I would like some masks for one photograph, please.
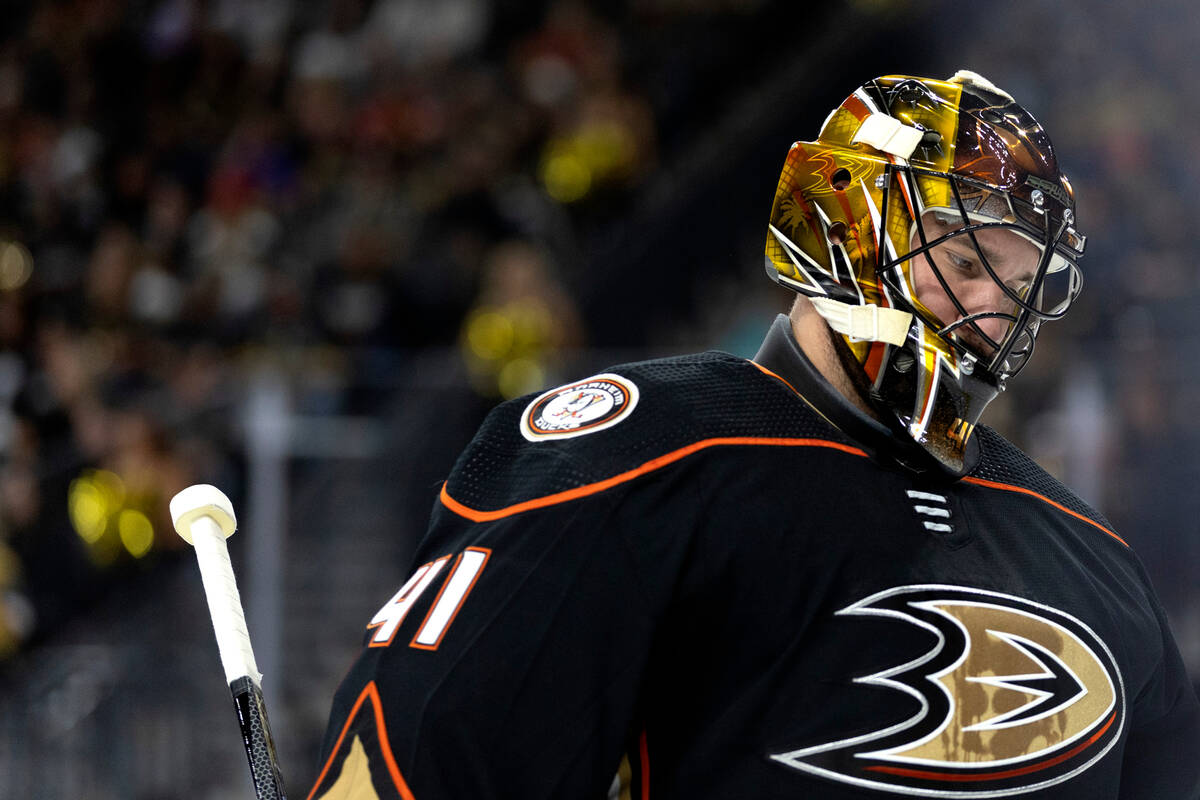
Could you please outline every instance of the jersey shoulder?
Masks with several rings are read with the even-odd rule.
[[[1085,518],[1108,532],[1113,533],[1113,526],[1102,514],[1080,498],[1070,489],[1035,462],[1019,448],[993,429],[981,425],[976,431],[981,447],[981,457],[979,462],[972,470],[968,479],[974,482],[1016,489],[1037,495],[1074,514]]]
[[[628,474],[652,461],[743,438],[808,437],[850,443],[777,378],[744,358],[715,351],[620,365],[549,390],[501,404],[493,410],[456,463],[443,494],[471,509],[494,509],[579,488]]]

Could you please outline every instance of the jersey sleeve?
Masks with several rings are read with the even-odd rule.
[[[645,663],[697,520],[691,465],[681,465],[585,496],[573,495],[541,507],[490,514],[453,509],[442,498],[411,575],[370,623],[361,655],[337,693],[322,756],[322,770],[310,798],[337,798],[367,782],[380,798],[605,797],[627,746],[638,734],[637,704]]]
[[[1124,800],[1140,800],[1152,798],[1179,798],[1183,800],[1200,800],[1200,706],[1160,605],[1153,603],[1162,637],[1162,658],[1150,678],[1131,698],[1131,729],[1124,753],[1120,798]]]

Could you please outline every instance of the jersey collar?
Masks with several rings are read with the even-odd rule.
[[[945,474],[945,468],[918,445],[894,432],[882,423],[872,418],[851,403],[821,375],[795,340],[788,315],[779,314],[771,326],[753,361],[780,377],[806,402],[831,424],[870,453],[875,460],[885,464],[899,466],[910,472]],[[967,452],[967,472],[977,462],[980,451],[973,436]]]

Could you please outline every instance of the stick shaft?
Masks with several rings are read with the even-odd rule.
[[[279,768],[275,747],[266,712],[265,702],[259,685],[246,675],[229,684],[237,713],[257,800],[286,800],[281,772]]]

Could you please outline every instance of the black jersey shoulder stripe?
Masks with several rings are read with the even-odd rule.
[[[694,442],[648,461],[637,467],[607,478],[563,491],[534,498],[493,510],[484,510],[472,508],[454,499],[449,493],[445,482],[441,490],[440,497],[442,504],[451,511],[474,522],[486,522],[596,494],[676,462],[700,450],[720,446],[746,446],[824,447],[867,458],[867,453],[862,449],[834,441],[812,438],[748,437],[715,437]]]
[[[1114,531],[1096,521],[1057,502],[1033,490],[1020,486],[993,481],[972,476],[968,476],[960,479],[964,482],[999,490],[1025,494],[1040,500],[1069,515],[1093,526],[1116,540],[1126,547],[1130,547],[1128,543]]]

